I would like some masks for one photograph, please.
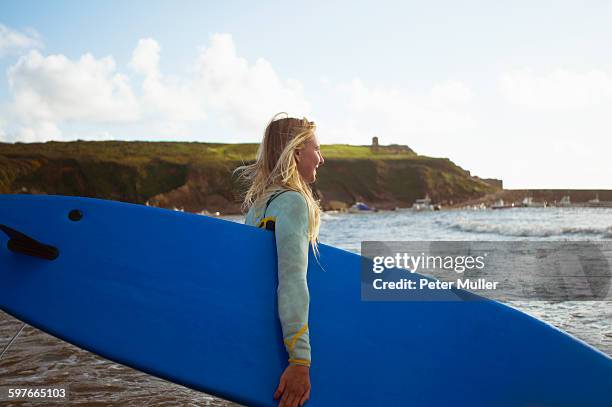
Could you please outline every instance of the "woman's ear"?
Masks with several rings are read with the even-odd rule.
[[[300,150],[295,150],[295,154],[294,152],[296,161],[297,162],[299,163],[299,156]]]

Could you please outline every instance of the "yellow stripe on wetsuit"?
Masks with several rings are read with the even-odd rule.
[[[308,328],[308,324],[305,324],[293,337],[290,341],[287,339],[284,340],[285,343],[289,348],[292,351],[295,346],[296,343],[300,336],[305,333]]]
[[[306,324],[290,339],[292,340],[285,339],[284,342],[288,348],[291,354],[292,353],[296,343],[300,336],[304,334],[308,329],[308,324]],[[289,363],[295,363],[310,366],[311,362],[308,360],[301,359],[297,359],[290,357],[289,359]]]
[[[270,216],[264,218],[260,220],[257,227],[265,229],[274,231],[275,229],[275,225],[276,217],[272,216]]]

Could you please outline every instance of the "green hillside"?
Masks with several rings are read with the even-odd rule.
[[[240,187],[231,171],[239,165],[254,160],[258,144],[228,144],[184,142],[80,141],[63,142],[0,144],[0,193],[40,193],[84,196],[169,207],[177,207],[192,211],[208,210],[234,214],[239,211]],[[497,190],[501,187],[473,176],[447,159],[419,156],[408,147],[395,145],[378,147],[339,145],[324,145],[321,150],[327,162],[320,169],[315,187],[324,207],[340,204],[351,204],[358,200],[384,208],[411,205],[414,200],[428,194],[435,202],[460,201],[475,198]]]

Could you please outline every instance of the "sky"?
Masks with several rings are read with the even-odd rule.
[[[423,156],[446,157],[479,177],[503,179],[505,188],[612,189],[612,2],[603,1],[337,1],[283,2],[209,1],[1,1],[0,9],[0,142],[31,142],[83,140],[128,140],[226,142],[260,142],[266,124],[278,111],[315,121],[321,144],[369,144],[376,135],[382,144],[405,144]]]

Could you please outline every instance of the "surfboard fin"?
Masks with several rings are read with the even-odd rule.
[[[20,232],[0,223],[0,230],[4,231],[9,238],[7,244],[7,248],[13,252],[22,254],[47,260],[55,260],[59,255],[59,251],[56,247],[44,244]]]

